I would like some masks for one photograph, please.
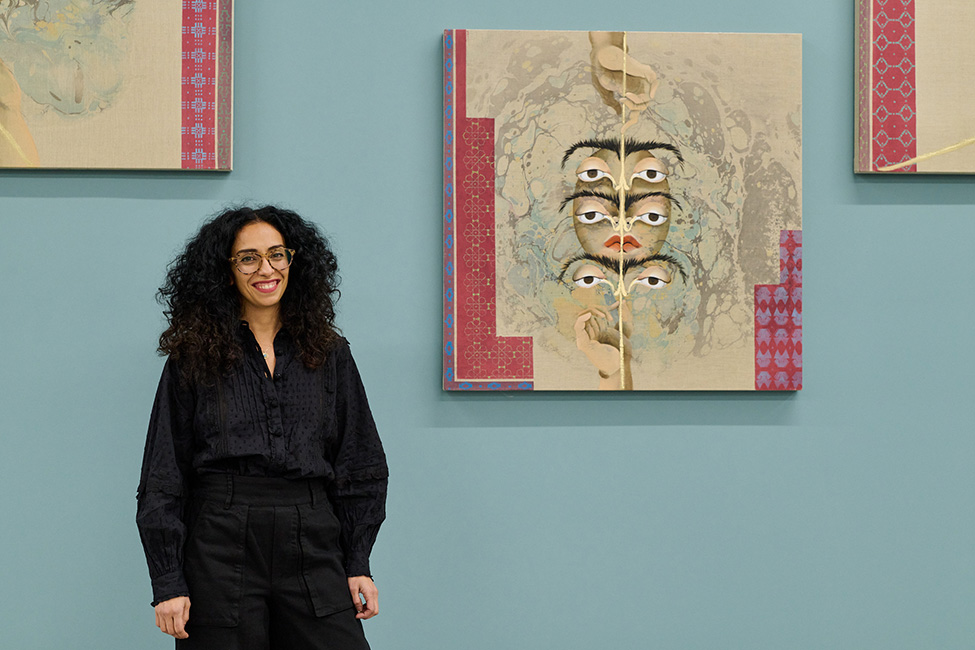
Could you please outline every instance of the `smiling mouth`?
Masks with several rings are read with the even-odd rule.
[[[626,235],[622,241],[622,252],[627,253],[642,247],[639,241],[631,235]],[[619,252],[621,248],[620,243],[620,238],[618,235],[614,235],[605,241],[603,246],[615,252]]]
[[[257,290],[262,293],[271,293],[275,291],[281,280],[271,280],[267,281],[257,282],[251,285]]]

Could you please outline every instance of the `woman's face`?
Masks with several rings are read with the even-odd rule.
[[[262,259],[258,270],[250,274],[244,274],[231,262],[234,283],[241,296],[242,316],[245,320],[249,320],[248,315],[252,317],[265,310],[278,311],[288,282],[289,267],[282,270],[273,269],[267,259]],[[267,222],[254,222],[243,227],[238,233],[232,248],[232,258],[246,252],[266,254],[272,248],[286,246],[281,233]]]

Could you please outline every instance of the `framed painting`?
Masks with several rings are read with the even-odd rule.
[[[971,117],[975,94],[975,4],[970,0],[857,0],[857,78],[856,85],[857,123],[854,170],[859,173],[975,173],[975,124]]]
[[[0,0],[0,168],[108,169],[183,169],[228,171],[232,169],[233,72],[233,0]]]
[[[444,35],[443,389],[449,390],[800,390],[802,383],[801,90],[801,39],[799,35],[449,30]]]

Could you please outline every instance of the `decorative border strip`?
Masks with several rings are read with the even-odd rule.
[[[220,0],[219,19],[217,96],[217,170],[232,170],[233,102],[233,0]]]
[[[182,14],[181,139],[181,165],[183,169],[213,169],[217,168],[215,135],[217,42],[217,2],[213,0],[183,0]]]
[[[857,130],[855,152],[855,172],[871,172],[871,126],[872,114],[870,102],[872,88],[871,73],[871,45],[873,41],[872,35],[871,4],[874,0],[859,0],[857,4],[856,73]]]
[[[496,337],[496,292],[494,234],[494,120],[489,118],[467,118],[466,113],[466,30],[446,30],[444,36],[444,390],[532,390],[533,382],[519,379],[533,377],[532,341],[530,337]]]
[[[872,136],[871,171],[917,157],[916,79],[915,0],[872,0],[872,13],[871,66],[872,72],[871,95],[871,130]],[[917,172],[917,165],[912,165],[893,171],[900,172]]]
[[[776,285],[754,285],[755,316],[755,388],[760,391],[779,390],[801,390],[802,386],[802,230],[783,230],[780,234],[780,283]]]

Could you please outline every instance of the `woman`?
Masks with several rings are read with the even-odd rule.
[[[377,592],[369,573],[369,555],[384,515],[387,474],[385,457],[348,344],[335,330],[333,300],[338,297],[336,260],[317,228],[292,212],[270,206],[227,211],[205,224],[171,266],[161,292],[169,325],[160,338],[160,351],[168,355],[151,415],[138,494],[137,520],[152,580],[157,627],[177,639],[177,648],[237,649],[262,648],[368,648],[360,622],[377,614]]]

